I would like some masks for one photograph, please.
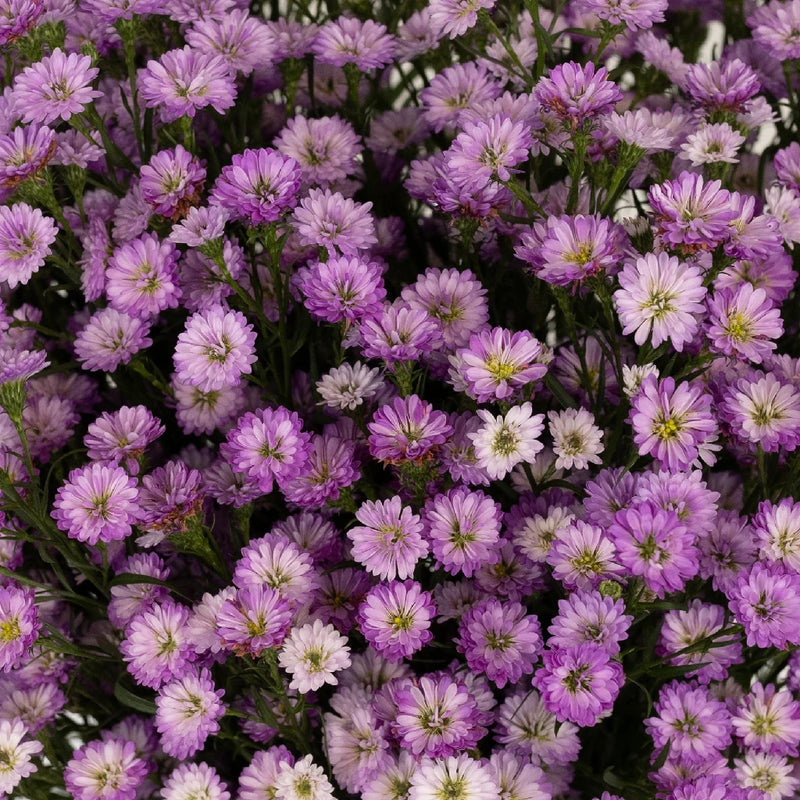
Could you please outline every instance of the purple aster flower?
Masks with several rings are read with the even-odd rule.
[[[0,750],[4,757],[3,767],[0,773],[0,792],[9,796],[20,781],[38,770],[37,764],[32,763],[31,758],[41,752],[44,746],[38,741],[23,741],[28,733],[32,733],[21,719],[17,718],[0,720]]]
[[[744,753],[744,758],[734,758],[734,775],[740,786],[768,798],[776,798],[791,797],[796,791],[800,783],[797,778],[793,777],[794,765],[788,758],[774,754],[769,754],[751,750]]]
[[[654,709],[657,715],[644,720],[648,734],[652,737],[656,753],[669,744],[670,759],[688,763],[706,763],[731,743],[731,716],[724,703],[712,696],[708,688],[702,687],[693,681],[673,681],[661,688]]]
[[[398,300],[391,304],[385,303],[377,315],[363,319],[359,328],[359,334],[364,344],[362,352],[366,358],[381,358],[389,365],[405,361],[416,361],[426,354],[438,349],[443,342],[439,323],[425,310],[408,306],[404,301]]]
[[[430,16],[430,25],[433,30],[454,39],[462,35],[475,26],[477,22],[479,9],[491,10],[494,6],[497,0],[431,0],[427,10]]]
[[[485,673],[488,679],[501,689],[508,683],[515,684],[525,674],[533,672],[533,664],[543,645],[540,625],[536,616],[526,614],[526,610],[519,602],[503,603],[496,599],[489,598],[471,607],[462,617],[459,624],[459,638],[455,641],[460,651],[464,653],[470,669],[476,673]]]
[[[73,538],[94,546],[100,541],[107,543],[123,539],[132,533],[132,525],[138,520],[139,514],[137,482],[121,468],[96,462],[70,472],[66,483],[59,488],[53,503],[54,508],[52,515],[60,529]]]
[[[289,601],[276,590],[264,585],[253,585],[236,590],[235,597],[223,601],[216,613],[216,631],[223,645],[238,655],[251,655],[257,659],[265,650],[280,647],[292,623],[292,613]]]
[[[310,47],[318,31],[318,26],[312,22],[304,24],[296,21],[282,18],[274,21],[270,20],[266,22],[269,35],[269,49],[272,53],[272,57],[276,64],[290,58],[303,59],[310,52]]]
[[[533,274],[553,285],[566,286],[603,272],[613,274],[622,256],[625,237],[624,231],[609,219],[597,215],[587,216],[579,214],[575,216],[550,216],[544,224],[538,223],[530,230],[523,233],[515,250],[515,256],[531,265]]]
[[[139,70],[138,87],[146,107],[158,109],[163,123],[173,122],[183,116],[194,117],[198,110],[210,106],[221,114],[234,105],[236,98],[236,85],[226,62],[221,56],[205,53],[186,45],[184,48],[167,51],[157,60],[150,60],[144,69]]]
[[[0,30],[0,46],[4,47],[13,43],[26,34],[36,23],[44,12],[45,4],[40,0],[4,0],[2,7]]]
[[[147,233],[118,247],[109,259],[106,274],[106,294],[112,307],[133,317],[147,319],[167,308],[176,308],[182,293],[176,279],[178,251],[170,241],[160,241],[156,233]]]
[[[742,662],[742,649],[740,640],[735,634],[721,636],[725,623],[725,608],[693,599],[686,610],[676,609],[666,613],[661,629],[657,651],[659,655],[669,656],[669,663],[680,666],[698,664],[700,668],[685,672],[686,678],[696,678],[702,685],[714,681],[723,681],[727,677],[729,667]],[[691,652],[681,652],[691,647]]]
[[[608,72],[603,66],[597,71],[591,61],[585,67],[573,61],[554,66],[547,77],[540,79],[534,90],[534,96],[544,108],[556,114],[562,122],[572,129],[583,127],[585,122],[612,111],[614,106],[623,97],[619,87],[612,81],[608,80]]]
[[[752,68],[738,59],[729,61],[691,64],[683,81],[683,88],[695,102],[707,109],[737,112],[744,111],[746,101],[756,95],[761,87],[757,74]]]
[[[121,364],[128,364],[134,354],[152,345],[152,340],[147,336],[150,327],[148,323],[112,308],[105,308],[94,313],[87,324],[78,334],[75,341],[75,352],[77,359],[86,370],[94,371],[113,372]]]
[[[682,172],[677,179],[652,186],[648,193],[648,199],[656,217],[659,234],[669,245],[681,247],[686,252],[712,249],[727,238],[730,222],[736,217],[736,211],[731,201],[730,193],[721,187],[721,181],[705,182],[701,174]]]
[[[784,498],[777,505],[768,500],[759,503],[758,512],[753,518],[753,534],[760,547],[760,554],[769,561],[782,562],[790,569],[800,573],[800,503],[796,503],[792,498]]]
[[[547,554],[546,560],[553,568],[553,575],[566,589],[588,591],[597,588],[601,581],[618,577],[622,572],[618,561],[614,543],[600,528],[580,520],[572,520],[555,531],[552,545]]]
[[[21,588],[11,583],[7,586],[0,588],[0,671],[7,672],[20,665],[32,644],[36,641],[41,624],[33,590]],[[0,753],[3,745],[0,741]],[[0,771],[0,781],[2,778],[2,771]]]
[[[225,707],[221,700],[225,690],[216,690],[209,671],[203,668],[193,670],[184,676],[161,687],[156,698],[155,725],[161,737],[161,746],[166,754],[179,759],[187,759],[202,748],[207,738],[219,731],[218,719],[225,713]]]
[[[392,404],[379,407],[368,426],[370,453],[378,460],[396,463],[408,460],[418,461],[424,459],[433,448],[444,443],[452,431],[446,413],[434,409],[431,404],[413,394],[406,397],[397,397]]]
[[[784,333],[779,310],[767,296],[766,291],[745,282],[735,289],[726,289],[714,293],[708,300],[709,315],[706,330],[710,347],[713,351],[760,364],[776,347],[775,340]]]
[[[349,529],[346,534],[352,543],[352,558],[382,580],[406,579],[412,577],[416,563],[428,553],[428,545],[421,535],[423,527],[420,517],[402,504],[400,497],[395,496],[385,501],[365,501],[355,515],[360,524]]]
[[[650,454],[661,464],[674,471],[685,470],[698,458],[708,463],[715,463],[711,447],[717,436],[716,420],[711,412],[711,397],[698,383],[684,382],[676,386],[672,377],[659,381],[653,376],[648,376],[642,382],[639,392],[632,399],[631,422],[634,433],[634,440],[641,455]]]
[[[469,578],[481,565],[494,563],[498,557],[497,547],[501,521],[501,510],[499,505],[481,491],[471,491],[465,487],[457,487],[444,494],[440,494],[427,502],[422,513],[426,538],[430,541],[432,553],[437,558],[437,566],[452,575],[461,573]]]
[[[624,25],[631,31],[651,28],[653,24],[664,21],[664,14],[668,6],[667,0],[581,0],[580,5],[581,9],[611,23],[613,25]]]
[[[262,65],[265,53],[271,53],[271,38],[265,22],[250,14],[247,8],[234,8],[219,18],[201,18],[194,20],[192,26],[185,34],[187,44],[199,51],[221,56],[226,62],[231,70],[246,76]]]
[[[221,206],[228,211],[233,219],[244,219],[251,225],[269,223],[279,219],[284,211],[296,205],[301,175],[300,166],[295,160],[269,148],[247,149],[242,153],[233,155],[231,164],[224,167],[214,186],[211,196],[212,202]]]
[[[299,270],[297,274],[300,289],[306,297],[305,307],[314,318],[334,323],[344,320],[355,320],[378,312],[386,293],[383,283],[383,268],[381,264],[357,255],[331,258],[324,262],[320,261]]]
[[[57,47],[52,53],[33,65],[25,68],[15,79],[13,91],[13,101],[15,110],[26,123],[34,122],[48,124],[58,119],[67,120],[74,114],[79,113],[96,98],[101,97],[103,93],[92,89],[90,85],[99,73],[99,68],[91,66],[92,61],[89,56],[72,53],[67,54]]]
[[[140,174],[140,189],[143,199],[151,205],[156,213],[176,220],[186,216],[189,209],[199,201],[199,195],[206,177],[204,163],[187,151],[182,145],[178,144],[174,149],[163,150],[154,155],[148,164],[141,167]]]
[[[58,228],[53,220],[25,203],[17,203],[11,206],[3,205],[0,209],[0,283],[5,282],[12,290],[18,285],[26,285],[31,278],[44,264],[58,233]]]
[[[461,800],[500,800],[500,789],[494,778],[493,773],[487,765],[463,754],[440,759],[423,761],[411,777],[408,795],[409,800],[426,800],[433,797],[446,797]]]
[[[357,622],[357,611],[371,585],[369,575],[362,569],[346,568],[321,575],[313,606],[314,614],[326,623],[330,622],[339,630],[346,633],[354,629]]]
[[[279,656],[279,664],[292,676],[289,686],[290,690],[294,689],[301,693],[317,690],[326,684],[338,685],[338,679],[334,673],[347,668],[351,664],[347,642],[347,638],[338,633],[332,625],[324,625],[321,620],[317,619],[312,623],[293,628],[283,644]]]
[[[440,449],[440,459],[443,467],[447,470],[454,481],[470,485],[488,485],[491,479],[485,469],[479,466],[471,434],[476,434],[481,427],[481,419],[468,411],[461,414],[453,413],[448,416],[454,431],[452,435]]]
[[[245,400],[242,384],[215,390],[204,391],[195,386],[179,381],[173,375],[172,384],[175,394],[177,422],[185,433],[210,433],[219,428],[224,428],[225,424],[242,413]]]
[[[153,604],[162,602],[167,598],[168,588],[157,583],[141,582],[131,582],[110,587],[111,599],[108,606],[109,620],[116,626],[121,629],[128,625],[135,616],[150,608]],[[165,582],[170,576],[163,560],[155,553],[142,554],[138,553],[129,557],[120,567],[120,572],[139,575]]]
[[[624,682],[622,666],[618,662],[609,660],[609,654],[602,646],[594,644],[582,644],[568,649],[545,650],[543,654],[543,666],[538,669],[533,680],[533,685],[541,692],[544,705],[561,722],[570,721],[581,727],[590,727],[609,714]]]
[[[628,638],[628,629],[633,621],[633,616],[624,613],[625,605],[621,599],[614,600],[595,591],[574,591],[565,599],[558,600],[558,613],[548,629],[549,634],[548,647],[562,649],[576,646],[583,643],[595,643],[604,647],[611,657],[617,655],[620,649],[620,642]]]
[[[148,762],[137,756],[135,742],[114,738],[99,740],[91,742],[75,751],[64,769],[64,783],[67,790],[75,800],[135,800],[138,789],[149,772]]]
[[[204,496],[201,490],[202,484],[202,474],[197,470],[191,469],[182,461],[173,459],[142,478],[139,497],[141,515],[138,524],[144,534],[137,539],[137,543],[146,547],[154,546],[171,534],[185,532],[190,526],[192,520],[197,521],[201,513]]]
[[[393,61],[395,49],[394,37],[388,33],[385,26],[370,19],[363,21],[353,17],[341,16],[320,27],[310,47],[319,63],[343,66],[350,63],[355,64],[361,72],[386,66]]]
[[[230,217],[230,212],[218,205],[213,205],[204,207],[190,207],[185,219],[174,226],[168,238],[175,244],[185,244],[191,247],[200,247],[220,238],[223,234],[225,225]]]
[[[49,365],[46,352],[40,350],[32,351],[10,347],[0,347],[0,387],[13,382],[26,382]]]
[[[239,800],[264,800],[265,796],[272,792],[282,761],[294,765],[294,757],[285,746],[281,745],[265,750],[260,750],[254,753],[251,761],[241,772],[239,779],[239,789],[238,796]]]
[[[753,533],[745,518],[740,517],[736,512],[720,510],[710,531],[700,537],[698,542],[701,553],[700,562],[700,576],[705,579],[712,578],[712,584],[715,590],[727,593],[736,585],[739,573],[748,569],[756,561],[756,547]]]
[[[479,715],[475,700],[464,684],[448,676],[427,675],[420,678],[417,685],[405,685],[395,692],[394,697],[397,708],[395,723],[401,746],[417,757],[423,755],[434,758],[441,758],[453,755],[474,745],[485,731],[478,725]]]
[[[354,254],[377,243],[373,219],[370,214],[372,203],[358,203],[337,192],[332,192],[328,189],[311,189],[307,197],[303,199],[293,213],[291,220],[296,229],[301,244],[327,248],[331,256],[337,255],[337,250],[344,255]]]
[[[588,482],[585,488],[587,496],[584,501],[587,521],[605,528],[610,525],[616,512],[627,505],[633,496],[635,487],[635,480],[633,475],[628,471],[617,468],[601,470],[593,480]]]
[[[202,762],[198,764],[181,764],[168,776],[160,793],[161,800],[185,800],[192,797],[201,797],[205,800],[229,800],[231,794],[227,790],[227,786],[220,778],[215,769]]]
[[[378,584],[369,591],[359,609],[360,629],[370,645],[391,661],[397,661],[410,656],[429,642],[433,637],[430,627],[435,614],[435,608],[430,594],[422,590],[419,583],[409,580]]]
[[[665,341],[670,341],[676,350],[682,351],[684,345],[692,341],[699,328],[698,315],[704,312],[702,301],[707,291],[703,284],[703,274],[697,266],[680,262],[677,258],[662,252],[657,255],[649,252],[634,262],[626,264],[618,277],[621,288],[613,294],[624,335],[634,334],[635,344],[642,345],[650,336],[652,345],[656,347]]]
[[[258,484],[263,494],[271,492],[275,479],[281,486],[304,471],[307,465],[309,456],[310,434],[302,432],[302,422],[296,413],[281,407],[275,409],[262,409],[244,414],[230,432],[220,452],[236,471],[245,473]]]
[[[215,390],[237,385],[242,375],[252,373],[252,364],[256,361],[255,346],[256,334],[244,315],[237,311],[226,311],[223,306],[218,305],[209,309],[196,312],[187,320],[185,330],[179,335],[174,355],[177,378],[204,391]]]
[[[747,22],[752,31],[753,39],[759,44],[777,60],[782,61],[800,58],[800,4],[795,0],[784,2],[777,0],[773,1],[754,9]]]
[[[139,463],[147,446],[164,433],[165,428],[145,406],[139,405],[131,407],[124,406],[114,413],[103,412],[99,418],[90,424],[83,441],[90,459],[118,464],[123,461],[129,473],[135,476],[139,471]]]
[[[745,630],[748,646],[785,648],[789,644],[800,644],[800,607],[796,601],[800,587],[800,575],[776,563],[758,561],[739,573],[735,584],[726,590],[731,611]]]
[[[29,126],[19,126],[9,133],[0,136],[0,187],[7,189],[14,189],[22,182],[42,170],[52,158],[56,149],[55,133],[49,126],[31,125]]]
[[[754,682],[749,693],[734,712],[732,720],[733,732],[744,747],[767,753],[783,756],[797,756],[800,743],[800,705],[786,689],[777,690],[775,684],[769,684],[765,687],[759,682]]]
[[[434,76],[429,85],[420,93],[419,98],[423,105],[425,119],[435,132],[440,132],[447,127],[457,124],[465,111],[477,107],[498,97],[502,92],[502,85],[493,79],[486,67],[475,62],[467,62],[443,69]],[[425,22],[430,25],[429,17]]]

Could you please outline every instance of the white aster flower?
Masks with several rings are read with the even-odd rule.
[[[31,757],[39,753],[43,748],[42,744],[37,741],[21,742],[27,732],[27,728],[20,719],[0,721],[0,794],[10,794],[20,781],[39,769],[36,765],[31,762]]]
[[[275,800],[334,800],[333,787],[325,775],[323,768],[313,763],[312,755],[307,755],[291,767],[287,762],[281,762],[280,771],[274,783]]]
[[[350,666],[351,662],[346,637],[340,635],[332,625],[323,625],[322,621],[318,619],[312,623],[293,629],[283,644],[279,657],[279,663],[292,677],[289,687],[303,693],[318,689],[326,683],[337,685],[338,681],[334,673]]]
[[[652,363],[648,363],[641,365],[623,365],[622,369],[623,373],[624,392],[629,397],[634,397],[639,391],[642,381],[650,375],[659,378],[659,371],[657,366]]]
[[[440,800],[445,797],[449,800],[500,800],[500,789],[488,767],[462,753],[458,756],[435,760],[429,759],[423,760],[411,778],[411,786],[408,796],[409,800]]]
[[[602,442],[603,432],[596,426],[593,415],[584,408],[576,409],[569,408],[561,412],[549,411],[549,429],[554,442],[553,450],[557,457],[555,464],[556,468],[574,469],[586,469],[590,463],[598,464],[603,463],[598,454],[604,450]]]
[[[366,400],[376,395],[383,385],[383,380],[378,368],[370,368],[358,361],[354,364],[344,364],[332,369],[317,382],[316,387],[326,406],[341,410],[354,410]]]

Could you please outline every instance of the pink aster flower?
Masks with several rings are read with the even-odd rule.
[[[279,219],[284,211],[296,205],[301,175],[300,166],[296,161],[270,148],[247,149],[242,153],[233,155],[230,165],[223,167],[211,194],[211,201],[225,208],[233,219],[244,219],[251,225],[269,223]]]
[[[58,489],[52,514],[59,528],[72,538],[94,545],[101,541],[105,543],[123,539],[132,533],[132,525],[138,520],[139,514],[137,482],[121,468],[96,462],[70,472],[66,483]]]
[[[91,89],[91,83],[99,73],[99,68],[91,66],[92,61],[89,56],[76,53],[67,54],[58,47],[50,55],[22,71],[15,80],[13,92],[14,109],[26,123],[34,122],[48,124],[58,119],[67,120],[74,114],[79,113],[96,98],[101,97],[102,92]]]
[[[621,599],[614,600],[595,591],[573,591],[564,599],[558,600],[558,613],[548,629],[548,647],[553,648],[565,648],[592,642],[603,646],[612,657],[620,652],[620,642],[628,637],[628,630],[633,620],[632,616],[624,613],[625,605]]]
[[[204,311],[198,311],[187,320],[185,330],[179,335],[174,355],[177,378],[204,391],[215,390],[237,385],[243,374],[249,374],[256,359],[255,348],[255,332],[242,313],[237,311],[226,311],[224,307],[218,305]]]
[[[529,401],[520,405],[511,407],[505,415],[495,416],[485,409],[479,409],[477,415],[484,424],[473,433],[469,433],[468,437],[473,443],[476,462],[493,479],[501,479],[519,463],[533,463],[537,454],[545,447],[539,438],[544,430],[544,414],[532,414],[532,406]]]
[[[764,5],[756,8],[746,22],[752,30],[753,39],[775,58],[780,61],[800,58],[800,0],[790,0],[786,2],[774,0]]]
[[[435,132],[439,132],[458,123],[466,110],[475,108],[500,96],[502,92],[502,85],[490,75],[486,67],[475,62],[471,61],[445,68],[435,75],[428,86],[420,92],[419,98],[423,105],[425,119]],[[430,27],[429,16],[420,20]]]
[[[135,616],[167,598],[168,589],[160,584],[141,581],[111,586],[111,599],[108,606],[109,621],[122,630]],[[129,557],[122,564],[119,571],[155,579],[162,582],[168,579],[170,574],[163,560],[156,553],[138,553]]]
[[[717,426],[715,418],[711,412],[711,397],[698,383],[684,382],[676,386],[672,377],[660,381],[652,375],[643,379],[639,392],[632,399],[631,422],[634,433],[634,440],[641,455],[650,454],[661,464],[674,471],[688,469],[698,458],[708,463],[714,463],[715,458],[710,448],[717,436]]]
[[[750,689],[750,693],[740,703],[733,715],[732,724],[734,734],[744,747],[783,756],[797,756],[800,743],[800,703],[793,699],[792,693],[785,689],[777,690],[774,684],[763,685],[759,682],[755,682]]]
[[[3,755],[3,762],[0,768],[0,793],[11,796],[14,789],[22,779],[27,777],[38,770],[37,765],[31,761],[32,757],[41,753],[43,746],[40,741],[24,741],[29,731],[24,722],[19,718],[0,720],[0,751]]]
[[[757,514],[753,518],[753,534],[760,547],[760,554],[769,561],[781,562],[796,572],[800,572],[800,504],[788,497],[775,504],[768,500],[759,503]]]
[[[614,106],[622,97],[622,93],[616,84],[608,79],[608,71],[602,66],[598,71],[591,61],[585,67],[573,61],[552,67],[548,76],[541,79],[534,89],[534,96],[544,108],[554,113],[572,129],[583,127],[585,122],[612,111]]]
[[[703,284],[703,274],[697,266],[680,262],[677,258],[662,252],[657,255],[649,252],[634,262],[626,264],[618,277],[621,288],[613,294],[624,335],[634,333],[634,341],[640,346],[651,336],[652,347],[656,347],[668,339],[678,352],[693,339],[699,327],[698,317],[704,310],[702,303],[707,291]]]
[[[230,212],[217,204],[205,207],[191,207],[188,211],[186,218],[174,225],[168,239],[176,244],[185,244],[191,247],[199,247],[221,237],[224,231],[225,225],[230,218]]]
[[[564,585],[566,589],[587,591],[597,588],[601,581],[620,577],[622,573],[612,539],[600,528],[580,520],[567,521],[554,532],[552,545],[546,555],[546,561],[553,569],[553,577]]]
[[[291,625],[292,619],[291,605],[288,600],[273,588],[263,585],[251,585],[237,590],[234,597],[224,600],[215,614],[216,632],[223,645],[238,655],[249,655],[257,658],[267,649],[275,648],[281,645]]]
[[[363,21],[357,18],[341,16],[320,27],[311,46],[313,52],[320,63],[342,66],[349,63],[355,64],[361,72],[389,65],[394,57],[394,37],[388,33],[385,26],[370,19]]]
[[[14,189],[21,183],[41,170],[51,161],[56,149],[55,133],[49,126],[41,125],[16,126],[10,133],[0,136],[0,187],[7,189]]]
[[[5,282],[12,290],[18,285],[26,285],[31,278],[44,264],[58,233],[58,228],[51,218],[43,215],[39,209],[33,208],[25,203],[17,203],[10,206],[4,205],[0,207],[0,283]]]
[[[497,0],[431,0],[428,7],[431,28],[452,39],[462,35],[475,26],[477,22],[479,9],[491,10],[494,6]]]
[[[221,56],[205,53],[186,45],[184,48],[167,51],[157,60],[150,60],[144,69],[139,70],[138,88],[146,107],[159,109],[161,120],[167,123],[172,122],[183,116],[194,117],[199,109],[211,106],[221,115],[236,102],[236,85],[226,62]]]
[[[37,640],[41,624],[33,590],[17,587],[12,583],[0,589],[0,671],[7,672],[22,664],[32,644]],[[2,780],[2,771],[0,767],[0,780]],[[2,742],[0,742],[0,752],[2,752]]]
[[[161,800],[188,800],[188,798],[203,798],[203,800],[230,800],[230,794],[227,790],[227,786],[220,778],[215,769],[202,762],[198,764],[184,764],[177,766],[165,781],[164,786],[160,793]]]
[[[433,408],[431,404],[412,394],[406,397],[397,397],[392,404],[379,407],[368,426],[370,451],[374,458],[382,461],[397,462],[408,460],[421,460],[435,447],[444,443],[452,431],[446,414]]]
[[[631,31],[651,28],[653,24],[664,21],[664,14],[668,6],[668,0],[581,0],[580,7],[587,12],[596,15],[599,19],[608,21],[613,25],[624,25]]]
[[[114,413],[103,412],[99,418],[89,425],[83,441],[90,459],[118,464],[124,461],[126,469],[133,475],[139,474],[139,462],[145,450],[153,441],[164,433],[165,428],[144,405],[124,406]]]
[[[323,625],[321,620],[317,619],[312,623],[293,628],[283,644],[278,658],[280,666],[292,676],[288,687],[302,693],[316,690],[327,684],[338,685],[338,679],[334,673],[347,668],[351,663],[347,638],[338,633],[332,625]]]
[[[75,800],[134,800],[137,794],[137,790],[144,780],[149,771],[147,762],[137,756],[135,742],[114,738],[93,741],[74,752],[64,771],[64,782],[67,790]]]
[[[143,199],[151,205],[157,214],[175,219],[183,218],[190,208],[198,202],[200,192],[206,177],[205,165],[182,146],[178,144],[175,148],[160,151],[153,156],[148,164],[142,166],[140,172],[140,189]]]
[[[293,213],[291,222],[295,225],[301,244],[327,248],[332,257],[337,254],[337,250],[344,255],[354,254],[377,243],[373,219],[370,214],[372,203],[358,203],[336,192],[332,192],[328,189],[311,189],[307,197],[303,199]]]
[[[220,18],[200,18],[194,21],[191,28],[185,33],[186,43],[202,52],[220,55],[227,63],[230,69],[246,76],[263,64],[264,53],[272,53],[271,38],[265,22],[250,13],[248,9],[233,8]]]
[[[121,364],[128,364],[134,354],[152,345],[152,340],[147,336],[150,327],[148,323],[112,308],[106,308],[95,312],[86,325],[78,334],[75,341],[75,352],[77,359],[86,370],[112,372]]]
[[[744,110],[746,101],[756,95],[761,87],[757,74],[752,68],[737,58],[729,61],[691,64],[683,81],[683,87],[693,100],[708,109],[739,112]]]
[[[430,627],[435,614],[435,608],[430,594],[422,590],[419,583],[409,580],[378,584],[369,591],[359,609],[360,629],[370,645],[392,662],[411,656],[433,638]]]
[[[13,43],[29,31],[41,17],[45,9],[43,0],[5,0],[2,5],[2,14],[0,26],[0,46],[4,47]]]
[[[543,666],[538,669],[533,680],[534,686],[541,692],[544,705],[561,722],[570,721],[581,727],[590,727],[609,714],[624,682],[624,676],[621,664],[611,660],[605,648],[595,644],[583,644],[566,649],[545,650],[543,654]]]

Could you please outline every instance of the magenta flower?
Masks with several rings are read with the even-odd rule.
[[[353,17],[342,16],[321,26],[314,39],[311,49],[320,63],[342,66],[349,63],[355,64],[361,72],[382,67],[391,63],[394,57],[394,37],[388,33],[385,26],[370,19],[363,21]]]
[[[664,21],[664,14],[668,6],[668,0],[581,0],[580,7],[587,12],[596,15],[599,19],[608,21],[613,25],[624,25],[631,31],[651,28],[653,24]]]
[[[191,247],[199,247],[221,237],[226,223],[230,217],[230,213],[219,205],[213,205],[206,207],[191,207],[188,211],[186,218],[174,225],[168,239],[176,244],[185,244]]]
[[[25,68],[17,77],[14,84],[13,96],[15,109],[25,123],[34,122],[48,124],[58,119],[67,120],[74,114],[79,113],[96,98],[102,97],[102,92],[91,89],[91,83],[99,73],[99,68],[91,66],[92,61],[89,56],[76,53],[67,54],[57,47],[52,53],[33,65]]]
[[[585,643],[595,643],[603,646],[612,657],[619,653],[620,643],[628,637],[628,629],[633,621],[633,616],[624,613],[625,605],[621,599],[614,600],[595,591],[573,591],[567,598],[558,600],[558,613],[548,629],[548,647],[562,649],[572,647]]]
[[[734,734],[744,747],[783,756],[797,756],[800,743],[800,703],[793,699],[792,693],[785,689],[777,690],[774,684],[763,685],[759,682],[755,682],[750,689],[750,693],[743,698],[733,715],[732,722]]]
[[[45,7],[43,0],[5,0],[0,18],[0,46],[5,47],[26,34],[36,23],[43,14]]]
[[[613,81],[608,80],[608,71],[603,66],[597,71],[591,61],[585,67],[573,61],[552,67],[548,76],[541,79],[534,89],[534,96],[545,109],[551,111],[572,129],[583,127],[585,122],[612,111],[614,106],[623,96],[619,88]]]
[[[358,203],[340,194],[329,190],[311,189],[307,197],[303,199],[293,213],[292,221],[296,228],[301,244],[319,247],[326,247],[331,255],[337,255],[336,250],[345,255],[354,254],[377,243],[373,219],[370,214],[372,203]]]
[[[359,334],[363,342],[362,352],[365,357],[383,359],[389,367],[398,362],[420,360],[424,355],[438,349],[443,344],[439,322],[422,309],[409,307],[401,299],[392,303],[385,303],[377,316],[363,318],[359,329]]]
[[[781,61],[800,58],[800,4],[795,0],[789,2],[773,1],[754,9],[747,21],[752,31],[753,39],[757,42],[775,59]]]
[[[57,490],[52,516],[61,530],[71,537],[94,546],[100,541],[107,543],[123,539],[132,533],[132,525],[138,520],[139,514],[137,482],[121,468],[96,462],[70,472],[66,483]]]
[[[145,760],[137,756],[135,742],[114,738],[110,738],[102,741],[94,741],[76,750],[64,770],[64,782],[67,790],[75,800],[135,800],[138,789],[149,772],[149,766]]]
[[[30,648],[37,639],[41,624],[33,590],[18,587],[12,582],[0,588],[0,671],[8,672],[22,664]],[[0,781],[2,778],[2,771],[0,771]]]
[[[132,406],[124,406],[114,413],[103,412],[99,418],[89,425],[83,441],[90,459],[118,464],[123,461],[129,473],[135,476],[139,471],[139,462],[146,448],[165,431],[164,427],[144,405]]]
[[[370,453],[378,460],[396,463],[408,460],[422,460],[435,446],[443,444],[452,431],[446,414],[433,408],[431,404],[412,394],[406,397],[396,397],[392,404],[381,406],[374,415],[372,421],[368,424]]]
[[[564,524],[555,531],[552,545],[546,557],[546,562],[553,567],[553,577],[564,585],[566,589],[586,591],[596,589],[602,580],[620,577],[622,573],[612,539],[600,528],[580,520],[572,520]]]
[[[13,189],[23,181],[43,169],[52,158],[56,149],[55,133],[50,127],[39,125],[17,126],[13,131],[0,137],[0,188]]]
[[[277,591],[267,586],[252,585],[237,590],[234,598],[225,600],[216,613],[216,631],[225,647],[240,655],[250,655],[257,658],[265,649],[278,647],[283,641],[292,623],[292,613],[290,603]]]
[[[25,203],[17,203],[11,206],[4,205],[0,207],[0,283],[5,282],[12,290],[18,285],[27,284],[35,273],[45,264],[45,260],[51,251],[51,246],[57,238],[58,228],[51,218],[43,215],[39,209],[33,208]]]
[[[690,65],[683,82],[683,87],[693,100],[707,109],[738,112],[745,110],[745,103],[759,92],[761,85],[756,72],[749,66],[738,59],[723,62],[699,63]]]
[[[186,216],[188,209],[198,202],[200,192],[206,177],[205,165],[182,146],[178,144],[174,149],[163,150],[155,154],[147,165],[142,166],[140,172],[140,189],[143,199],[151,205],[157,214],[175,219]]]
[[[134,354],[152,345],[152,340],[148,336],[150,325],[146,322],[111,308],[106,308],[96,312],[86,325],[78,334],[75,341],[75,353],[78,360],[86,370],[112,372],[121,364],[128,364]]]

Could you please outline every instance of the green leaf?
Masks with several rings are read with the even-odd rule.
[[[152,715],[156,714],[156,706],[153,701],[143,697],[138,696],[127,689],[121,684],[122,676],[116,681],[114,688],[114,697],[123,705],[145,714]]]

